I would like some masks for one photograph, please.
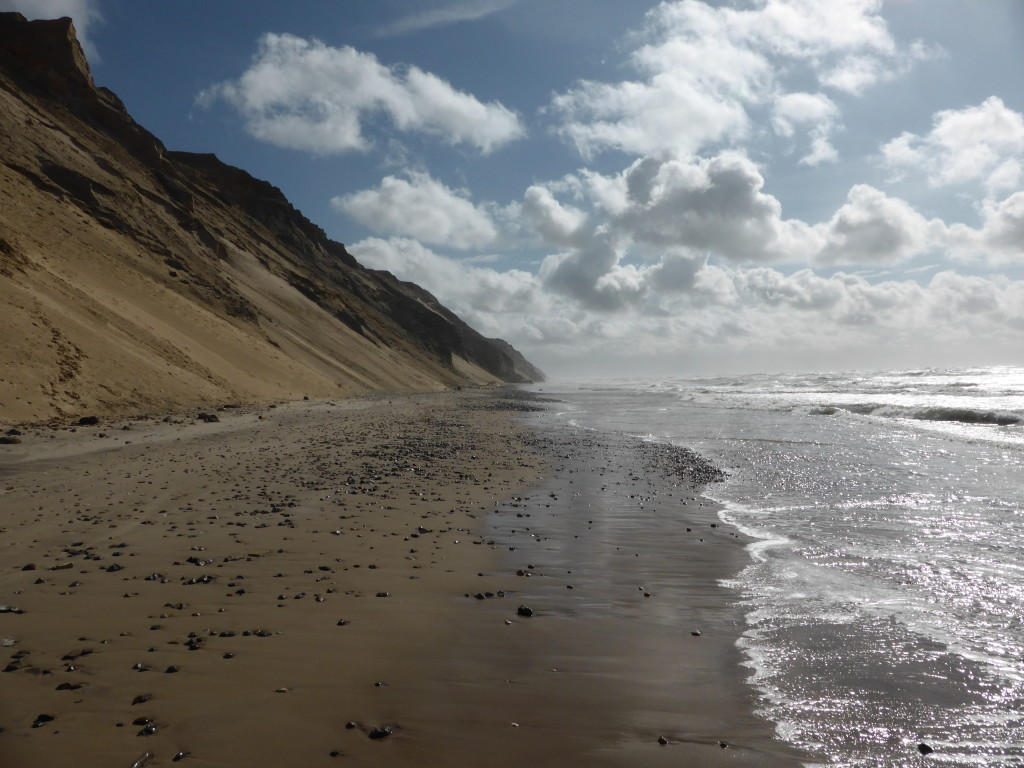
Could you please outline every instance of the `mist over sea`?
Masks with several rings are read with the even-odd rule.
[[[705,492],[724,506],[722,517],[753,537],[750,565],[729,583],[747,616],[741,644],[763,713],[777,724],[779,736],[839,766],[1024,765],[1024,368],[998,368],[740,376],[649,380],[632,379],[534,387],[561,401],[545,416],[586,429],[616,430],[694,448],[729,472],[729,479]],[[935,751],[923,758],[917,745],[926,744]]]

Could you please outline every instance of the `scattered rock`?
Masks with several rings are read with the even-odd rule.
[[[382,727],[372,729],[368,735],[370,739],[375,740],[383,739],[393,734],[393,729],[389,726],[386,725]]]
[[[667,745],[669,742],[667,738],[663,736],[659,736],[657,740],[657,742],[661,745]]]
[[[934,751],[932,747],[925,743],[920,743],[916,746],[921,755],[928,755]]]
[[[517,615],[523,617],[531,617],[534,615],[534,611],[530,608],[524,605],[519,605],[517,609]]]

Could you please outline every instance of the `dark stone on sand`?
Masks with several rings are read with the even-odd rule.
[[[661,745],[666,745],[669,743],[667,738],[663,736],[659,736],[657,740],[657,742]]]
[[[344,626],[348,624],[348,621],[344,619],[340,619],[337,623],[336,625],[339,626]]]
[[[927,744],[923,743],[919,743],[917,746],[918,751],[923,755],[928,755],[934,751],[932,747]]]
[[[376,597],[383,598],[389,597],[390,596],[388,592],[378,592],[377,594],[376,592]]]
[[[23,434],[22,431],[16,428],[9,428],[5,434],[9,436],[19,436]]]
[[[22,442],[20,438],[15,436],[4,435],[0,437],[0,444],[12,445],[19,444]]]
[[[141,728],[137,735],[140,736],[149,736],[155,734],[157,731],[157,727],[155,723],[149,723],[142,728]]]
[[[99,418],[96,416],[83,416],[77,422],[79,426],[84,426],[97,425],[99,422]]]
[[[172,666],[168,666],[165,670],[165,673],[176,673],[181,670],[180,669],[180,668],[174,665],[170,665]]]
[[[354,721],[350,721],[346,723],[345,728],[350,730],[358,727],[358,723]]]
[[[217,415],[209,413],[199,413],[196,418],[204,422],[211,423],[215,423],[220,421]]]
[[[520,605],[517,609],[517,615],[523,617],[531,617],[534,615],[534,611],[530,608],[524,605]]]
[[[124,566],[115,563],[103,569],[107,572],[116,572],[124,569]]]
[[[371,730],[368,735],[370,739],[375,740],[383,739],[393,734],[393,729],[389,726],[384,726],[382,727]]]
[[[701,632],[699,631],[693,630],[695,631],[691,631],[691,635],[697,637],[701,636]]]
[[[34,563],[28,563],[21,568],[22,571],[29,571],[36,570],[38,566]]]
[[[36,728],[40,727],[46,723],[51,722],[55,720],[55,716],[49,714],[41,713],[36,718],[31,727]]]
[[[172,758],[172,762],[177,762],[187,757],[190,753],[186,751],[178,751]]]
[[[133,706],[139,704],[145,703],[152,699],[152,694],[149,693],[139,694],[140,695],[135,696],[131,703]]]

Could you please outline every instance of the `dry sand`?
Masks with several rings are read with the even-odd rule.
[[[275,408],[222,409],[215,423],[186,417],[110,422],[70,429],[24,429],[20,444],[0,446],[0,604],[9,608],[0,614],[0,767],[128,767],[148,753],[146,765],[237,766],[332,766],[800,765],[799,758],[773,739],[771,726],[756,717],[734,643],[743,619],[717,581],[746,562],[740,537],[718,524],[713,507],[694,495],[678,458],[623,438],[529,431],[509,417],[518,402],[481,391],[283,404]]]

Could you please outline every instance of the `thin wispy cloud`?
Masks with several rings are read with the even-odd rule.
[[[379,29],[376,34],[377,37],[392,37],[432,28],[479,20],[517,4],[521,0],[462,0],[458,2],[409,15]]]

